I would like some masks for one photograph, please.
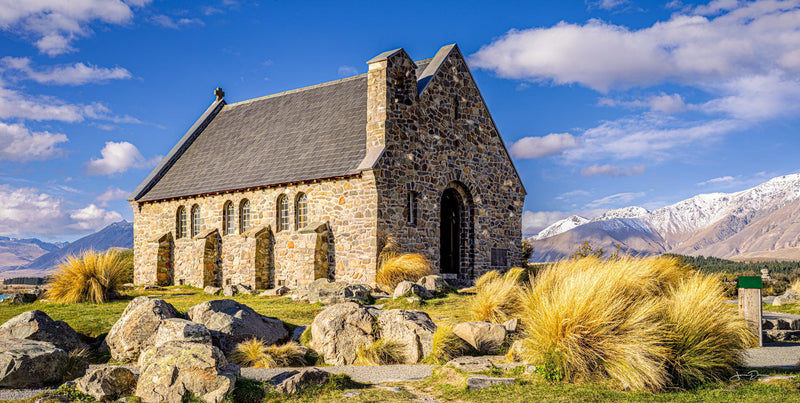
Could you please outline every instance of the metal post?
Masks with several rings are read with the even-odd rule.
[[[738,304],[739,312],[745,319],[751,331],[756,337],[758,341],[758,346],[763,346],[762,319],[762,294],[763,282],[761,277],[748,277],[742,276],[738,278]]]

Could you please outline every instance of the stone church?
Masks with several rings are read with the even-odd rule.
[[[521,220],[525,191],[491,115],[457,45],[443,46],[433,58],[414,62],[403,49],[387,51],[367,61],[368,73],[235,103],[226,103],[222,89],[215,91],[216,99],[129,198],[134,215],[135,284],[188,285],[197,287],[243,284],[259,289],[303,285],[320,278],[374,284],[380,256],[383,249],[424,254],[439,274],[453,283],[466,284],[490,269],[506,269],[521,262]]]

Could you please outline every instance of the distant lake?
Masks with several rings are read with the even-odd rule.
[[[0,301],[4,300],[6,298],[11,297],[11,295],[0,295]]]

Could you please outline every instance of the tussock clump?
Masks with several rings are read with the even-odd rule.
[[[431,354],[426,359],[427,362],[435,364],[443,364],[457,357],[464,355],[470,351],[470,345],[453,333],[453,324],[440,324],[436,329],[433,335]]]
[[[307,365],[306,356],[306,349],[296,343],[291,342],[278,346],[268,346],[261,340],[254,338],[249,340],[239,343],[231,355],[231,361],[241,366],[257,368],[272,368],[292,366],[303,366]]]
[[[393,291],[400,282],[405,281],[417,282],[422,277],[432,274],[432,268],[429,260],[425,257],[419,254],[400,254],[389,257],[384,260],[377,273],[376,282],[388,291]]]
[[[358,364],[363,365],[368,365],[372,366],[381,365],[400,364],[405,362],[406,358],[404,353],[405,345],[397,341],[388,339],[381,338],[370,344],[360,347],[357,351]]]
[[[77,256],[71,255],[66,257],[64,261],[60,263],[46,294],[46,298],[59,303],[76,303],[83,302],[102,303],[107,301],[116,295],[117,288],[121,285],[124,280],[127,270],[126,262],[118,251],[111,250],[101,253],[88,250]]]
[[[557,263],[539,272],[522,297],[524,331],[521,352],[523,358],[545,370],[549,378],[576,381],[612,379],[624,387],[636,390],[658,390],[673,386],[692,386],[708,380],[720,379],[739,363],[747,339],[740,321],[735,316],[735,312],[722,305],[724,297],[714,278],[693,274],[677,260],[668,258],[625,258],[603,261],[596,256]]]
[[[795,280],[791,285],[791,289],[799,293],[800,293],[800,280]]]
[[[502,323],[508,320],[519,316],[522,309],[520,298],[523,283],[527,280],[527,270],[520,268],[513,268],[502,276],[497,271],[491,271],[480,277],[476,283],[476,294],[473,298],[470,307],[472,319],[476,321],[487,321],[495,323]]]

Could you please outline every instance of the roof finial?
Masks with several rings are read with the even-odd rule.
[[[222,88],[219,87],[215,89],[214,94],[216,97],[216,101],[219,101],[223,99],[225,95],[225,93],[222,89]]]

